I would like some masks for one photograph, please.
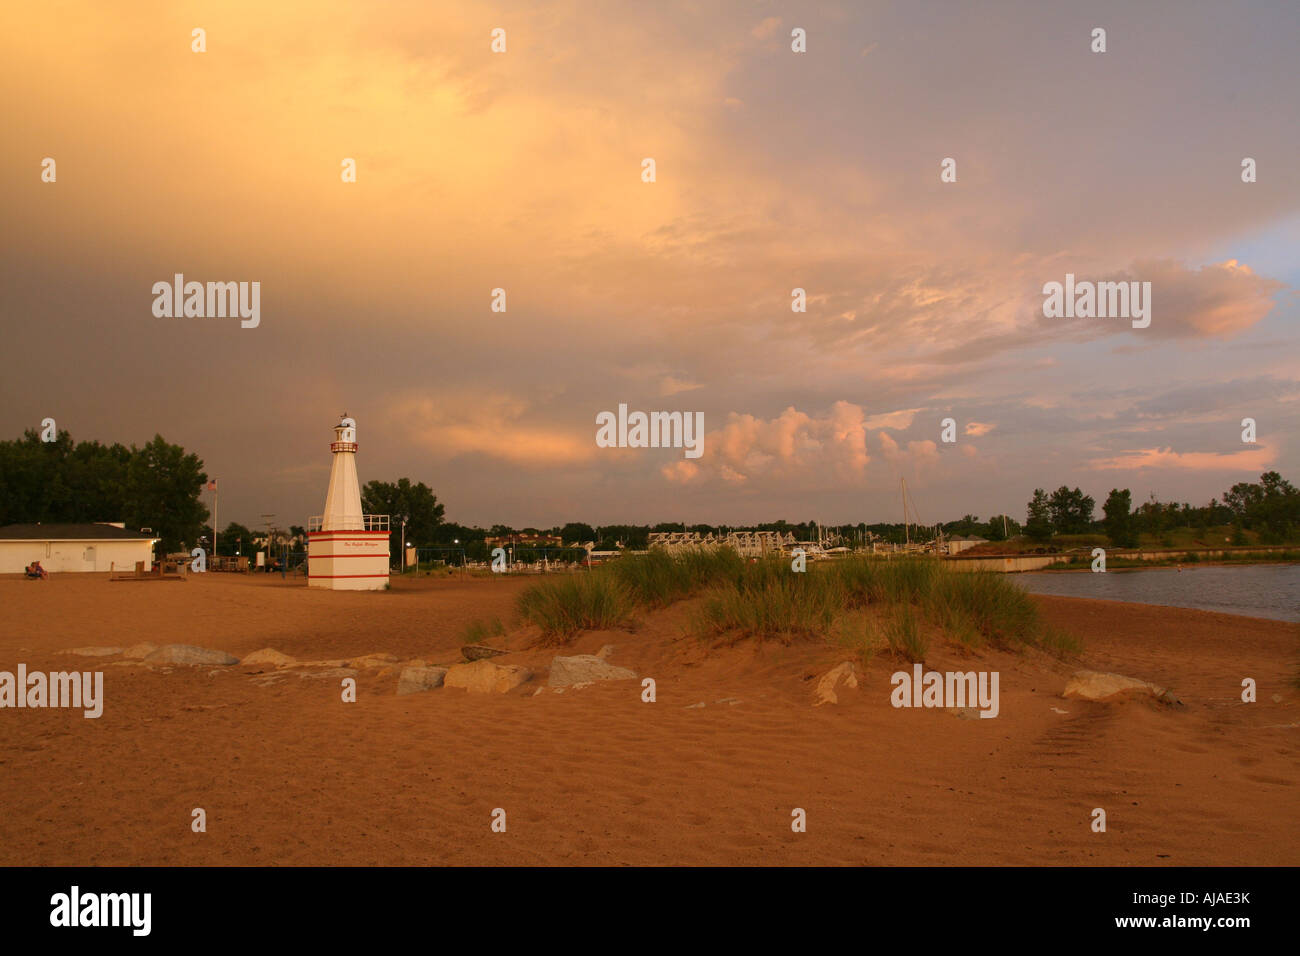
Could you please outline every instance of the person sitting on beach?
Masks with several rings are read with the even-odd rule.
[[[28,578],[40,579],[44,579],[48,577],[48,572],[41,566],[39,561],[35,561],[24,569]]]

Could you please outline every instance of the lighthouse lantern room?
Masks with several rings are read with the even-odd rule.
[[[330,445],[333,458],[324,514],[310,518],[308,524],[308,586],[341,590],[381,590],[389,583],[389,515],[363,515],[360,487],[356,466],[356,422],[345,414],[334,428],[336,440]]]

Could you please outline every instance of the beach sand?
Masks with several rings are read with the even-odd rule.
[[[567,650],[523,650],[497,660],[538,669],[532,682],[507,695],[473,695],[447,688],[398,697],[396,671],[359,670],[357,703],[342,703],[339,676],[301,678],[293,671],[264,686],[260,667],[149,667],[57,653],[84,645],[192,644],[242,655],[267,646],[305,661],[385,653],[435,664],[459,660],[460,632],[474,618],[509,617],[525,579],[404,580],[385,593],[331,593],[268,576],[194,575],[185,583],[110,582],[100,575],[62,575],[43,582],[0,578],[0,670],[104,670],[104,716],[86,720],[79,710],[0,709],[0,864],[120,865],[447,864],[1300,865],[1300,694],[1290,682],[1300,657],[1300,626],[1189,610],[1036,596],[1048,621],[1086,641],[1081,660],[1064,662],[1038,651],[965,653],[945,644],[931,653],[929,669],[999,671],[1002,708],[997,719],[960,719],[949,711],[890,707],[890,674],[909,666],[879,654],[836,705],[811,706],[816,678],[850,655],[835,646],[747,642],[717,650],[683,634],[690,604],[642,616],[635,631],[581,634]],[[533,696],[554,653],[592,653],[614,644],[611,662],[657,680],[657,702],[642,703],[640,681],[609,682]],[[1181,709],[1143,701],[1088,703],[1059,696],[1078,668],[1112,671],[1168,686],[1186,703]],[[1239,701],[1244,677],[1258,681],[1258,703]],[[191,810],[206,810],[207,833],[191,832]],[[792,809],[806,810],[807,832],[791,832]],[[1091,832],[1095,807],[1107,812],[1107,833]],[[493,809],[506,810],[506,833],[490,830]]]

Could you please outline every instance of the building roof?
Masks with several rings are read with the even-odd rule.
[[[42,523],[13,524],[0,527],[0,540],[155,540],[157,535],[124,529],[108,524],[82,523],[71,524]]]

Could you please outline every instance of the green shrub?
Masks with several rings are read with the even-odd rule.
[[[524,591],[518,596],[516,608],[519,617],[540,627],[544,644],[567,643],[579,630],[619,628],[630,623],[635,601],[626,587],[612,575],[597,573],[577,573],[547,578]]]

